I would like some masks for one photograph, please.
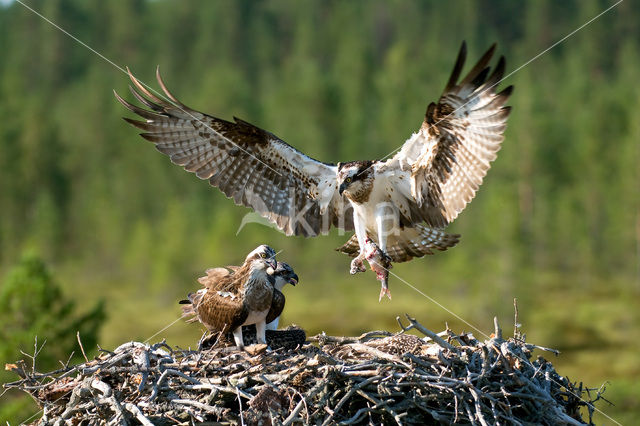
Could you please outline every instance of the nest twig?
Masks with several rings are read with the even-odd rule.
[[[296,349],[280,349],[254,354],[222,348],[199,351],[177,349],[163,342],[151,345],[129,342],[88,362],[44,374],[28,370],[24,364],[8,364],[7,368],[21,375],[21,380],[3,386],[28,391],[44,409],[39,425],[75,423],[82,419],[91,424],[190,424],[194,422],[218,422],[222,424],[278,424],[428,424],[433,423],[510,424],[584,424],[580,409],[586,406],[590,424],[593,407],[588,389],[557,374],[552,364],[540,357],[532,361],[532,351],[539,347],[524,342],[520,335],[504,340],[499,332],[485,342],[478,341],[469,333],[457,335],[450,330],[435,334],[407,315],[408,323],[399,334],[377,331],[350,338],[318,335]],[[404,332],[414,328],[428,337],[421,338]]]

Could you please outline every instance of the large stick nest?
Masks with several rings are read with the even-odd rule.
[[[593,407],[589,390],[559,375],[551,363],[539,356],[532,361],[532,352],[540,347],[528,343],[520,336],[503,340],[498,325],[491,339],[481,342],[468,333],[457,335],[449,330],[435,334],[407,316],[410,324],[399,333],[376,331],[352,338],[317,335],[296,349],[241,351],[223,347],[200,351],[177,349],[163,342],[150,345],[137,342],[123,344],[112,352],[106,350],[94,360],[46,374],[28,371],[23,362],[6,366],[21,375],[23,380],[5,385],[27,391],[44,409],[38,424],[189,424],[201,422],[219,422],[223,424],[323,424],[448,424],[452,423],[491,424],[584,424],[579,408],[586,407],[590,424]],[[424,338],[406,333],[410,328],[426,334]]]

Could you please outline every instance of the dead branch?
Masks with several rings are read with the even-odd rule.
[[[41,346],[36,344],[33,355],[28,354],[30,369],[23,360],[4,367],[20,376],[20,380],[3,385],[6,389],[17,388],[30,394],[45,410],[40,425],[76,424],[82,421],[92,424],[188,424],[200,422],[235,424],[354,424],[358,423],[409,424],[469,422],[473,424],[579,424],[584,421],[579,408],[586,406],[590,421],[594,402],[602,398],[602,390],[589,389],[560,376],[549,362],[541,358],[532,359],[532,349],[548,349],[525,342],[517,326],[515,338],[504,340],[496,320],[494,337],[482,343],[469,334],[456,334],[448,328],[442,333],[433,333],[407,314],[408,325],[404,326],[398,317],[401,333],[375,331],[352,337],[319,335],[295,349],[243,352],[227,347],[217,347],[204,351],[181,350],[162,342],[150,345],[138,342],[128,342],[111,351],[104,350],[93,360],[47,373],[35,372],[35,359]],[[425,338],[404,333],[412,328],[424,334]],[[595,391],[595,399],[591,399],[589,391]]]
[[[455,352],[456,348],[444,340],[439,336],[435,333],[423,326],[414,319],[416,318],[412,318],[408,314],[404,314],[410,323],[410,325],[405,328],[398,317],[395,318],[403,330],[404,331],[415,329],[421,332],[438,344],[440,346],[444,348]]]

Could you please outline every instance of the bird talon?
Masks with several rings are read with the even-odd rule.
[[[350,274],[354,275],[355,274],[359,272],[365,272],[366,270],[362,258],[362,256],[357,256],[359,257],[354,258],[352,262],[351,263]]]

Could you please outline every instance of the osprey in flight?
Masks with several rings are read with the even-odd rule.
[[[452,73],[439,100],[429,104],[422,124],[393,157],[384,161],[354,161],[335,164],[320,162],[302,153],[272,134],[238,118],[228,121],[193,110],[182,103],[168,91],[157,71],[158,82],[169,101],[152,94],[130,73],[133,94],[147,109],[136,106],[115,95],[121,103],[145,120],[124,119],[142,131],[141,136],[150,141],[172,161],[218,188],[235,202],[254,209],[288,235],[316,236],[327,233],[332,226],[349,231],[355,230],[355,235],[339,250],[353,256],[352,270],[362,270],[366,237],[371,238],[383,252],[386,261],[402,262],[454,246],[460,236],[445,233],[442,229],[454,220],[475,195],[500,147],[510,109],[505,105],[512,91],[512,85],[498,93],[497,87],[505,71],[505,59],[501,56],[492,72],[488,65],[495,50],[495,44],[486,52],[464,78],[460,79],[467,48],[463,43]]]

